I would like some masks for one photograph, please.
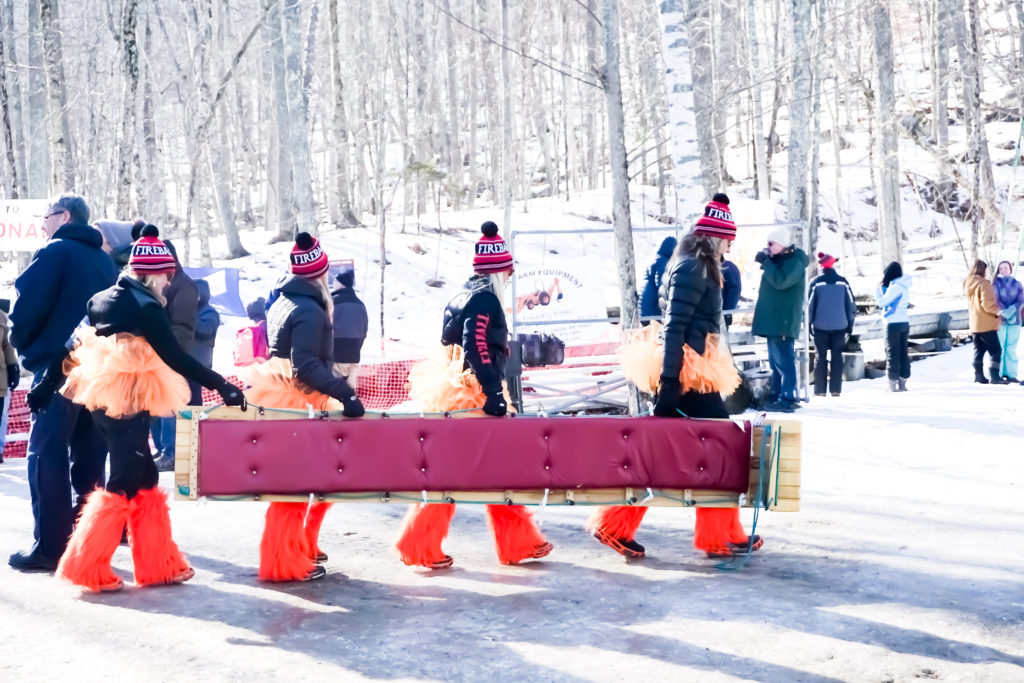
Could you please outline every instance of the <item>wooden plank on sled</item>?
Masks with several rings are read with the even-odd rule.
[[[753,431],[750,480],[746,498],[748,506],[752,506],[760,493],[763,507],[777,511],[799,511],[801,475],[802,423],[795,420],[772,420]],[[769,442],[765,445],[764,455],[765,471],[760,471],[762,441],[767,431],[766,426],[771,426]],[[764,486],[760,485],[764,474]]]

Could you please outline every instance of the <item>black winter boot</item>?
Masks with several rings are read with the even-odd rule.
[[[988,385],[989,381],[985,376],[981,365],[974,365],[975,373],[975,377],[974,382]]]
[[[990,369],[990,384],[1008,384],[1008,382],[999,375],[999,366],[992,366]]]

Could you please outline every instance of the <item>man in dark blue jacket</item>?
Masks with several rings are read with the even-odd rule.
[[[368,334],[368,315],[364,303],[359,299],[354,290],[354,270],[346,270],[336,276],[337,286],[331,293],[333,304],[333,356],[336,371],[356,390],[358,382],[358,365],[360,361],[361,348]]]
[[[670,236],[663,240],[658,250],[656,259],[647,270],[645,275],[646,279],[644,289],[641,295],[640,306],[642,317],[661,316],[662,312],[659,303],[659,295],[665,270],[677,244],[676,238]]]
[[[46,368],[61,362],[73,331],[86,314],[86,303],[94,294],[115,284],[116,268],[110,257],[102,250],[103,236],[88,224],[89,208],[81,197],[67,193],[51,201],[44,217],[43,229],[50,238],[48,243],[35,253],[29,265],[15,282],[17,298],[11,313],[11,339],[25,368],[35,375],[27,401],[33,412],[28,445],[28,475],[34,520],[34,543],[31,550],[10,555],[9,565],[23,571],[54,570],[72,531],[75,507],[72,503],[72,487],[77,497],[76,506],[84,505],[84,497],[104,482],[106,445],[87,410],[43,388],[40,384]]]
[[[843,376],[843,351],[847,343],[848,335],[852,334],[856,311],[852,290],[847,280],[836,272],[834,267],[838,259],[823,252],[818,252],[818,263],[824,271],[811,282],[809,289],[808,320],[815,347],[814,388],[815,396],[825,397],[826,379],[832,396],[840,396]],[[826,360],[830,355],[831,361]]]

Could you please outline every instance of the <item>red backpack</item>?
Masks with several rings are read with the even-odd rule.
[[[268,341],[264,321],[241,329],[236,333],[233,346],[233,365],[242,367],[263,362],[270,357]]]

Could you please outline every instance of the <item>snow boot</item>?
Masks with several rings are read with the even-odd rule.
[[[129,502],[125,496],[97,488],[89,497],[56,570],[56,576],[67,580],[92,592],[114,592],[123,588],[124,581],[114,574],[111,565],[112,556],[119,544],[122,532],[129,515]]]
[[[981,384],[988,384],[989,380],[985,376],[982,367],[979,365],[975,365],[974,368],[975,372],[975,376],[974,381]]]
[[[303,525],[308,505],[304,503],[273,502],[269,505],[266,515],[265,526],[260,545],[260,563],[258,575],[261,581],[278,582],[315,580],[323,577],[326,572],[314,563]]]
[[[548,543],[536,525],[532,515],[523,505],[486,505],[486,522],[493,534],[499,561],[503,564],[512,565],[528,559],[538,559],[547,556],[553,548],[552,544]]]
[[[453,558],[442,551],[441,544],[448,534],[450,524],[455,512],[455,504],[442,504],[425,503],[411,505],[404,520],[400,535],[395,547],[399,552],[401,560],[407,565],[417,565],[433,569],[449,568],[453,563]]]
[[[325,516],[333,503],[319,502],[315,502],[309,506],[305,519],[304,528],[306,539],[309,546],[312,559],[318,564],[324,564],[328,559],[327,554],[321,550],[318,544],[319,532]]]
[[[194,571],[172,538],[169,509],[164,491],[157,487],[141,490],[129,502],[128,531],[134,566],[135,583],[140,586],[182,583],[194,577]]]
[[[898,392],[906,392],[907,390],[906,381],[907,383],[907,378],[898,378]]]
[[[891,393],[895,393],[900,391],[897,380],[889,379],[889,386]]]
[[[1002,385],[1010,383],[1000,376],[998,366],[992,366],[990,369],[990,383],[994,384]]]
[[[601,507],[595,514],[587,526],[594,532],[595,538],[625,557],[632,558],[641,558],[645,556],[645,547],[634,541],[634,536],[640,525],[648,509],[646,506],[630,506]]]

